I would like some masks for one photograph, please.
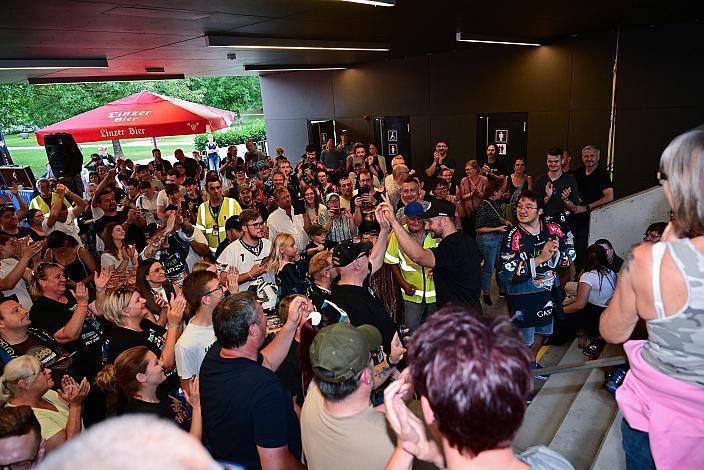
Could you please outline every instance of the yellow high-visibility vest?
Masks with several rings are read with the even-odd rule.
[[[388,264],[398,264],[403,278],[403,279],[416,288],[415,292],[411,297],[402,291],[402,296],[404,300],[416,303],[420,303],[425,299],[426,303],[436,303],[436,292],[433,278],[427,275],[431,268],[425,268],[415,263],[400,249],[396,235],[392,233],[389,238],[388,247],[383,261]],[[423,247],[427,249],[433,248],[437,246],[437,241],[428,232],[423,241]],[[408,228],[405,224],[403,228]]]
[[[29,209],[37,209],[41,211],[44,216],[48,216],[50,212],[51,208],[42,198],[39,194],[31,200],[29,205]],[[52,206],[58,196],[52,192],[51,202]],[[71,205],[68,200],[64,198],[63,203],[70,209]]]
[[[219,214],[211,209],[209,201],[203,202],[197,210],[197,215],[196,226],[205,236],[208,241],[209,248],[213,254],[217,251],[218,245],[226,239],[225,228],[225,223],[231,216],[238,215],[242,212],[241,206],[234,198],[223,197],[220,207]],[[217,215],[217,221],[215,220],[214,215]]]

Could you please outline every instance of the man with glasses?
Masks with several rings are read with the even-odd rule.
[[[454,160],[450,159],[447,154],[448,150],[448,145],[447,141],[443,139],[440,139],[436,141],[432,164],[425,170],[427,176],[432,179],[437,178],[442,170],[446,168],[453,169],[456,167]]]
[[[218,263],[228,266],[235,266],[240,274],[238,280],[240,291],[247,290],[254,280],[275,284],[274,273],[266,270],[262,265],[263,260],[268,257],[271,249],[271,243],[265,236],[265,224],[259,212],[253,209],[247,209],[240,214],[240,221],[243,231],[242,237],[228,246],[217,259]]]
[[[195,313],[177,341],[174,349],[176,365],[182,389],[190,391],[190,382],[198,375],[201,364],[209,348],[216,340],[213,328],[213,312],[218,304],[224,297],[224,290],[216,273],[207,270],[192,273],[187,276],[183,283],[182,291],[191,311]]]
[[[43,458],[46,450],[44,441],[41,436],[40,423],[29,406],[9,406],[0,409],[0,469],[23,470],[32,468],[39,461]]]
[[[208,242],[209,247],[212,254],[216,252],[219,244],[226,238],[225,233],[225,226],[226,222],[230,217],[238,215],[243,211],[237,201],[228,197],[223,197],[222,192],[222,185],[219,179],[215,175],[206,179],[206,188],[209,196],[209,200],[201,204],[198,209],[196,227],[204,233]]]
[[[575,259],[575,252],[570,239],[559,224],[552,222],[544,222],[540,219],[543,213],[541,197],[527,190],[520,194],[517,205],[517,225],[509,230],[505,231],[501,242],[500,255],[501,260],[497,276],[506,288],[509,313],[513,323],[520,333],[524,342],[531,350],[534,370],[542,367],[534,361],[544,340],[553,333],[553,316],[562,316],[562,301],[559,289],[558,269],[568,266]]]
[[[331,298],[331,291],[333,282],[339,275],[338,270],[334,265],[332,259],[332,253],[326,250],[316,254],[311,258],[308,269],[308,275],[312,282],[306,292],[306,296],[310,299],[317,310],[320,311],[323,307],[324,302]]]

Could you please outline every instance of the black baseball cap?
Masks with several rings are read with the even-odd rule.
[[[348,240],[341,242],[334,248],[332,257],[334,266],[339,267],[344,267],[348,265],[358,258],[364,252],[368,253],[372,249],[373,245],[371,242],[356,243],[351,240]]]
[[[239,216],[234,215],[236,216],[232,216],[226,220],[225,227],[226,230],[233,230],[242,231],[242,224],[239,219]]]
[[[418,216],[425,219],[442,216],[447,217],[455,217],[456,212],[456,208],[454,204],[446,200],[442,199],[433,199],[430,203],[430,205],[427,210]]]

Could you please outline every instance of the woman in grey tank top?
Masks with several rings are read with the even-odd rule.
[[[690,131],[675,138],[663,152],[658,179],[675,215],[659,243],[644,243],[635,247],[627,257],[619,276],[615,295],[601,317],[600,330],[603,338],[612,343],[623,343],[631,367],[616,396],[624,420],[622,424],[623,442],[628,468],[704,468],[704,235],[704,219],[704,126]],[[638,320],[645,320],[649,339],[634,341],[629,339]]]

